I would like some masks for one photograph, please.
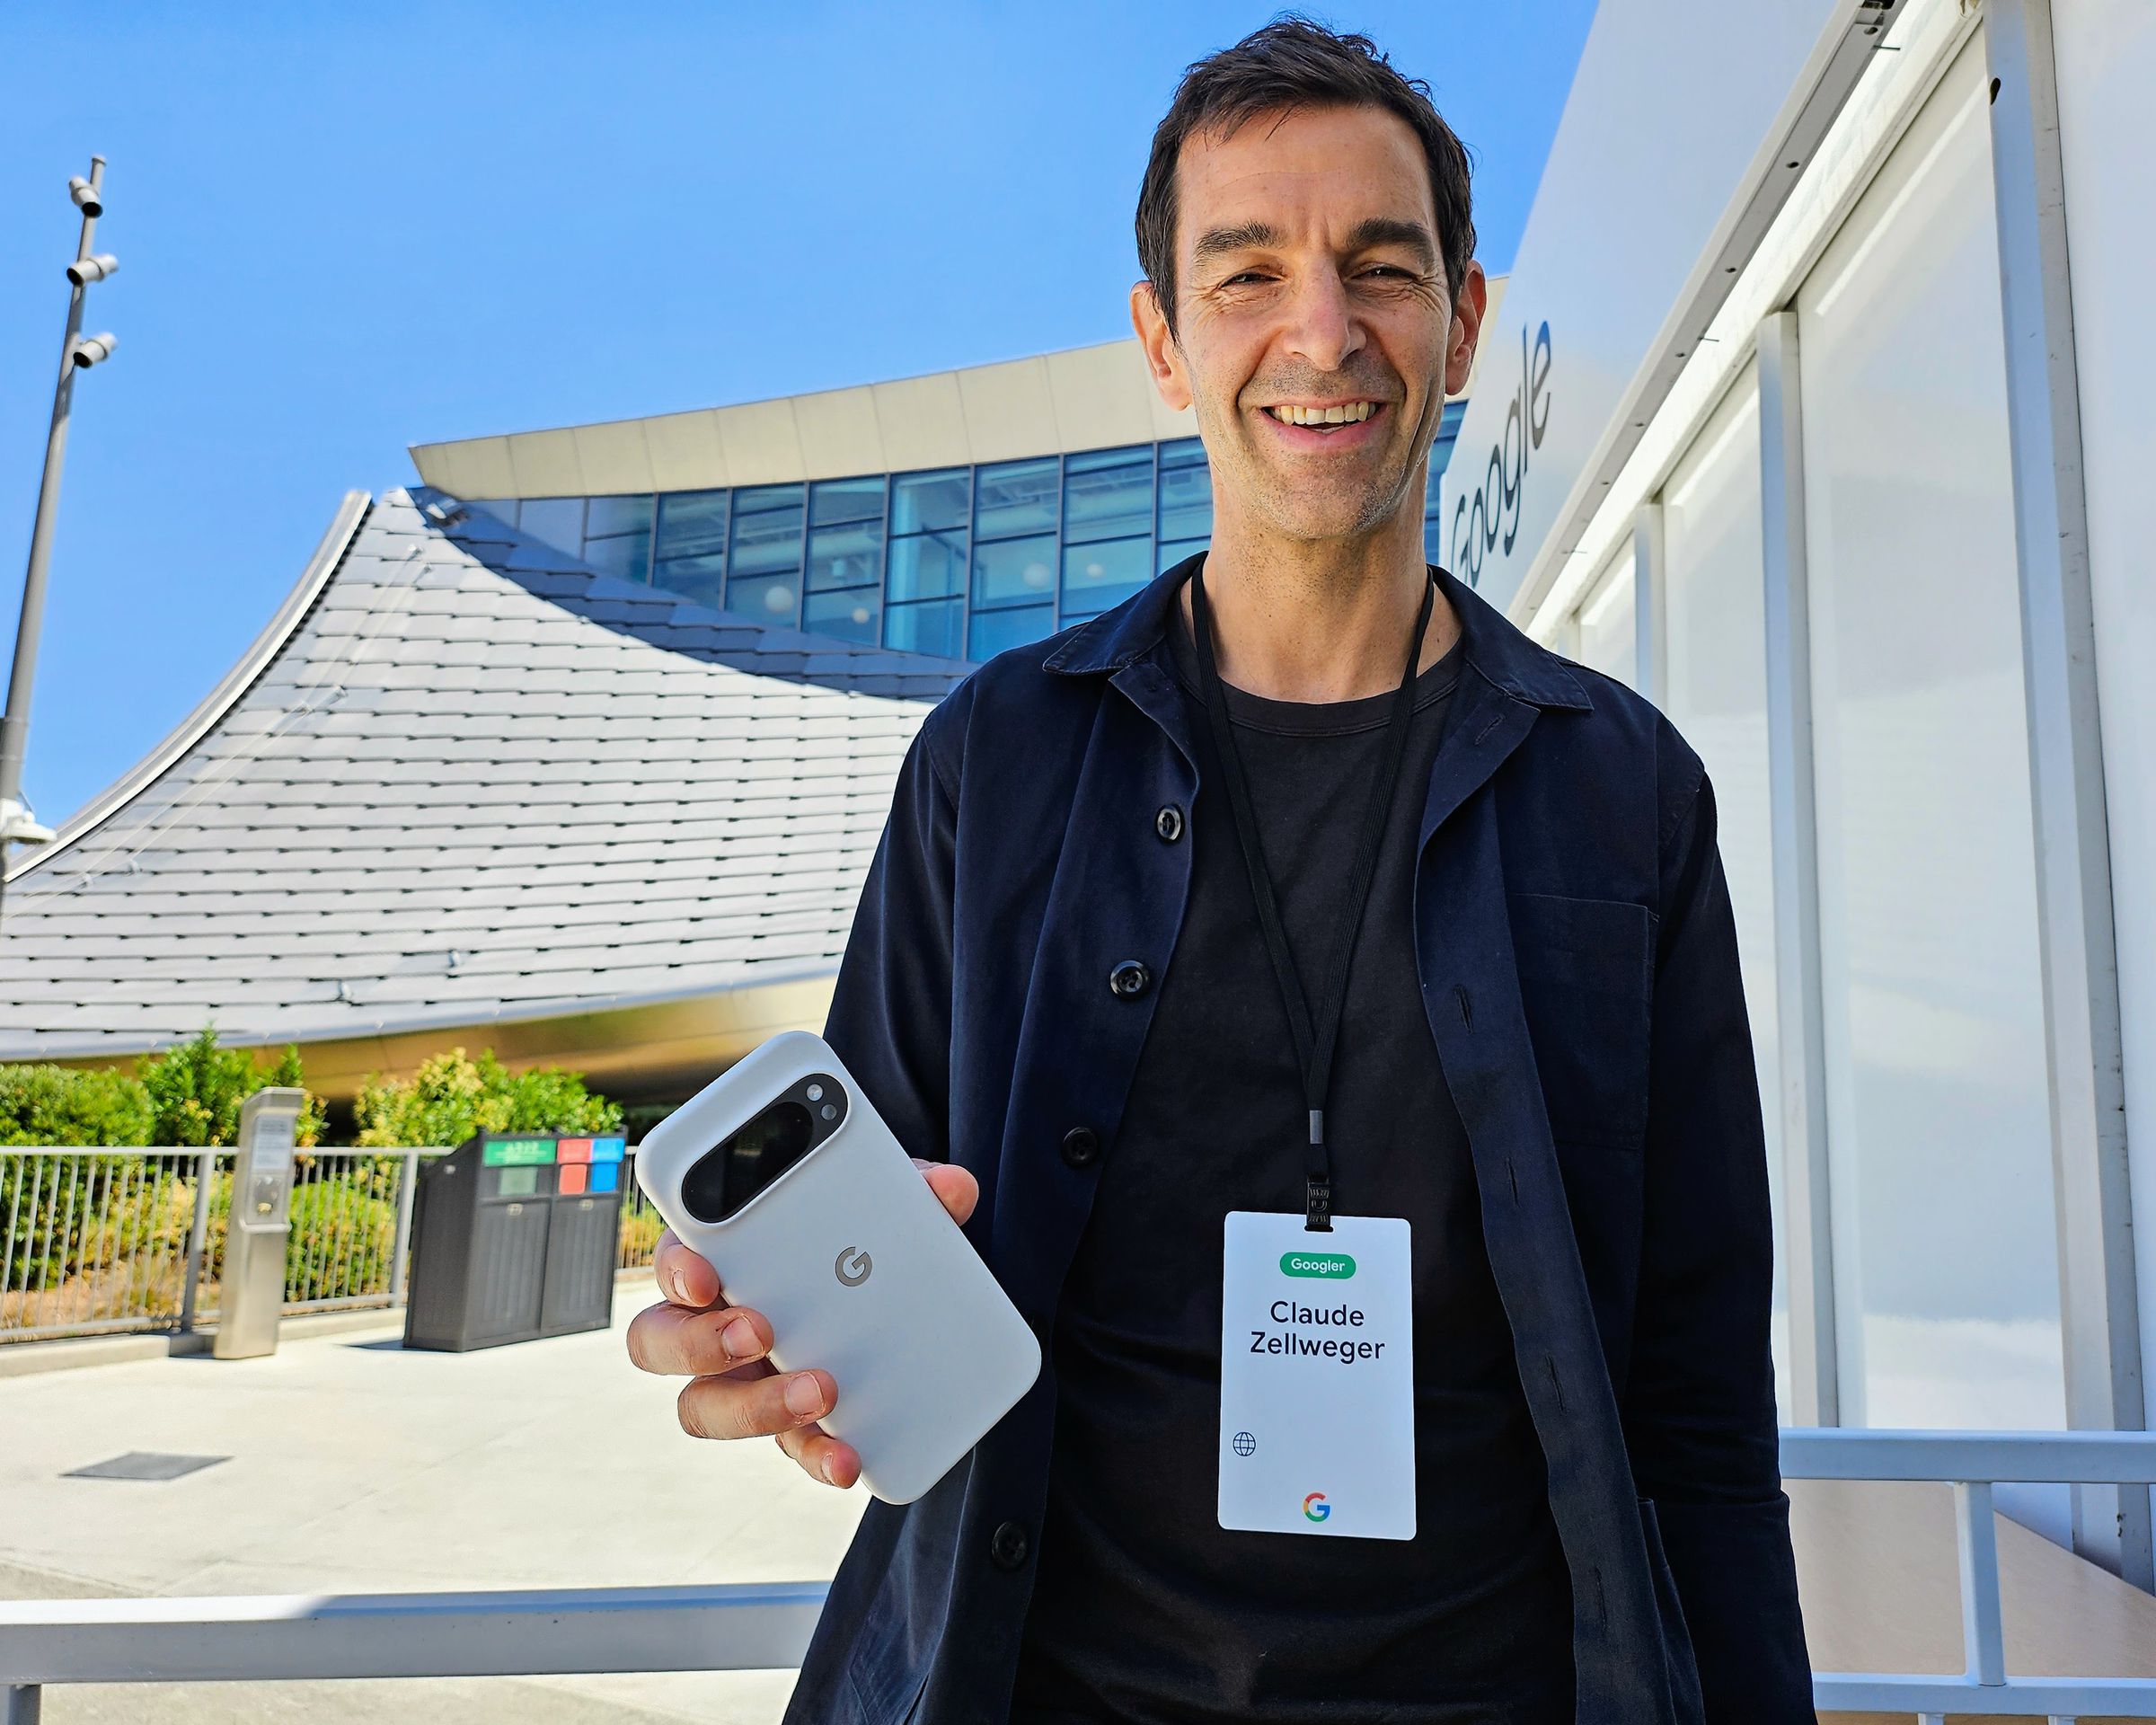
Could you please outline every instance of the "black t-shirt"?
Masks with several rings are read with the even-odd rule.
[[[1064,1293],[1053,1344],[1058,1401],[1047,1502],[1014,1694],[1012,1721],[1481,1722],[1555,1725],[1573,1719],[1570,1585],[1546,1499],[1546,1477],[1482,1239],[1474,1170],[1420,1001],[1412,930],[1413,865],[1426,785],[1458,672],[1458,650],[1418,675],[1413,723],[1349,982],[1327,1113],[1338,1212],[1407,1217],[1412,1227],[1418,1535],[1407,1542],[1224,1531],[1216,1523],[1223,1216],[1232,1209],[1301,1213],[1305,1104],[1299,1069],[1200,700],[1194,649],[1178,607],[1172,644],[1205,774],[1186,837],[1195,847],[1190,898],[1128,1097]],[[1270,701],[1230,687],[1227,697],[1292,954],[1313,999],[1329,972],[1355,846],[1393,695],[1317,704]]]

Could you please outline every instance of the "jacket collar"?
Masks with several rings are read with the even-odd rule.
[[[1593,703],[1568,662],[1532,641],[1494,607],[1439,567],[1434,572],[1462,624],[1464,660],[1489,682],[1518,700],[1538,707],[1589,711]],[[1043,661],[1044,670],[1076,676],[1117,672],[1162,644],[1178,591],[1203,560],[1202,552],[1167,570],[1123,603],[1076,627]]]

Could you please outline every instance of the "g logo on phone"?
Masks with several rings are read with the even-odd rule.
[[[849,1246],[841,1250],[835,1261],[835,1274],[841,1284],[847,1287],[858,1287],[867,1280],[872,1271],[872,1259],[870,1253]]]

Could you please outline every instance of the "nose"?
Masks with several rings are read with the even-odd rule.
[[[1321,373],[1339,371],[1365,343],[1365,335],[1355,315],[1347,287],[1336,270],[1326,268],[1311,272],[1296,279],[1287,311],[1288,325],[1284,336],[1284,346]]]

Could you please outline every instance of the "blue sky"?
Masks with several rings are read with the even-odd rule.
[[[0,32],[0,639],[13,641],[76,226],[63,188],[95,149],[110,161],[99,246],[121,257],[121,271],[91,294],[90,328],[119,334],[118,357],[79,384],[24,781],[34,807],[54,825],[151,748],[223,675],[288,590],[343,491],[409,482],[408,443],[698,407],[1010,358],[1126,334],[1133,199],[1150,135],[1185,63],[1266,21],[1274,6],[1216,3],[992,5],[161,5],[118,0],[88,22],[78,6],[13,0]],[[1508,269],[1594,8],[1590,0],[1490,6],[1450,0],[1374,0],[1315,14],[1368,32],[1433,93],[1473,153],[1480,257],[1494,272]]]

